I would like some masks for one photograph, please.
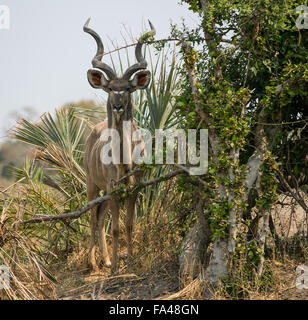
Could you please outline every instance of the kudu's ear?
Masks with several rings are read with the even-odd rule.
[[[131,82],[132,89],[133,91],[146,88],[149,84],[151,79],[151,75],[150,71],[146,70],[147,71],[141,71],[135,74],[135,75]]]
[[[87,72],[88,81],[93,88],[99,89],[103,89],[104,91],[108,92],[111,90],[108,88],[109,82],[105,77],[103,73],[97,70],[91,69]]]

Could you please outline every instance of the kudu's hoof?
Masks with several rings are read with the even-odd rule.
[[[110,268],[111,267],[111,263],[110,260],[105,261],[102,259],[99,264],[99,266],[100,268],[105,267]]]
[[[93,275],[99,274],[100,272],[99,268],[97,266],[95,267],[91,267],[90,270],[90,274]]]
[[[109,268],[111,267],[111,262],[109,261],[105,262],[104,261],[104,265]]]

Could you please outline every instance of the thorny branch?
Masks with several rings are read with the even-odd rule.
[[[213,155],[213,160],[218,164],[218,150],[219,140],[217,136],[216,132],[213,126],[211,117],[206,110],[202,109],[203,103],[198,95],[198,81],[197,76],[195,72],[195,62],[193,57],[191,57],[192,52],[190,44],[182,38],[182,47],[184,54],[185,63],[185,67],[187,72],[189,82],[191,87],[191,91],[195,107],[195,111],[200,117],[203,122],[208,126],[209,134],[209,141],[211,146],[211,150]],[[221,195],[225,195],[225,191],[224,187],[220,182],[219,186],[219,190]]]
[[[179,38],[164,38],[166,39],[152,40],[143,42],[147,44],[161,43],[173,41],[178,41],[180,42],[184,39]],[[139,43],[138,42],[134,42],[136,43],[127,44],[124,46],[119,47],[105,53],[104,52],[104,56],[107,55],[114,53],[127,48],[135,46]],[[234,42],[228,39],[222,39],[219,41],[231,44],[234,44]],[[199,40],[204,40],[209,41],[213,39],[211,38],[206,38],[202,39],[202,38]]]

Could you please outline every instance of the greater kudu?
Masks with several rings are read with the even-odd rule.
[[[107,115],[108,119],[96,125],[87,139],[85,146],[85,151],[84,162],[86,174],[87,195],[89,202],[97,197],[101,189],[109,195],[114,183],[135,167],[131,160],[128,165],[123,162],[123,145],[127,141],[131,141],[130,137],[125,137],[123,130],[123,121],[129,124],[131,135],[138,128],[133,120],[133,107],[131,99],[131,93],[139,89],[144,89],[149,85],[151,77],[150,71],[146,70],[147,63],[142,54],[142,36],[139,40],[135,50],[136,58],[138,62],[127,69],[122,77],[118,77],[112,68],[105,63],[101,61],[104,54],[104,47],[100,36],[94,31],[88,27],[90,18],[84,26],[83,30],[93,36],[97,44],[97,52],[92,61],[92,66],[100,70],[90,69],[87,74],[90,85],[94,88],[101,89],[108,93],[107,108]],[[91,267],[94,272],[98,272],[98,266],[95,257],[95,239],[96,231],[98,228],[98,240],[103,262],[107,266],[111,266],[113,271],[117,271],[118,267],[119,211],[119,200],[116,198],[102,203],[98,208],[93,208],[91,212],[91,234],[89,258]],[[106,164],[101,161],[101,152],[103,147],[107,143],[101,140],[102,133],[107,129],[114,129],[119,133],[121,150],[119,164],[112,163]],[[127,210],[126,221],[127,242],[128,250],[128,257],[132,256],[132,235],[136,198],[136,194],[132,194],[126,201]],[[111,263],[109,257],[107,248],[104,221],[109,207],[112,217],[113,252]],[[134,183],[135,179],[141,178],[141,172],[126,179],[125,183]],[[151,29],[149,35],[155,35],[155,29],[149,21]],[[132,158],[131,154],[125,154],[126,158]],[[134,142],[130,147],[130,151],[134,149]]]

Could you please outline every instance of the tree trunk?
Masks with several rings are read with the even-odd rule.
[[[191,230],[190,230],[182,244],[181,249],[182,252],[179,257],[180,273],[182,278],[195,278],[199,274],[203,264],[207,246],[207,236],[201,224],[197,221]]]
[[[181,249],[181,255],[179,256],[180,272],[181,276],[185,278],[189,277],[194,278],[199,274],[203,267],[206,263],[206,256],[208,244],[210,240],[210,229],[209,224],[204,215],[204,201],[201,195],[199,195],[199,199],[196,207],[196,211],[198,218],[198,220],[188,234],[182,244]]]
[[[220,279],[228,274],[227,262],[228,260],[228,252],[227,248],[228,246],[227,239],[222,239],[218,238],[214,241],[213,246],[213,251],[211,260],[209,265],[206,271],[207,282],[212,285],[216,286],[220,285]]]

